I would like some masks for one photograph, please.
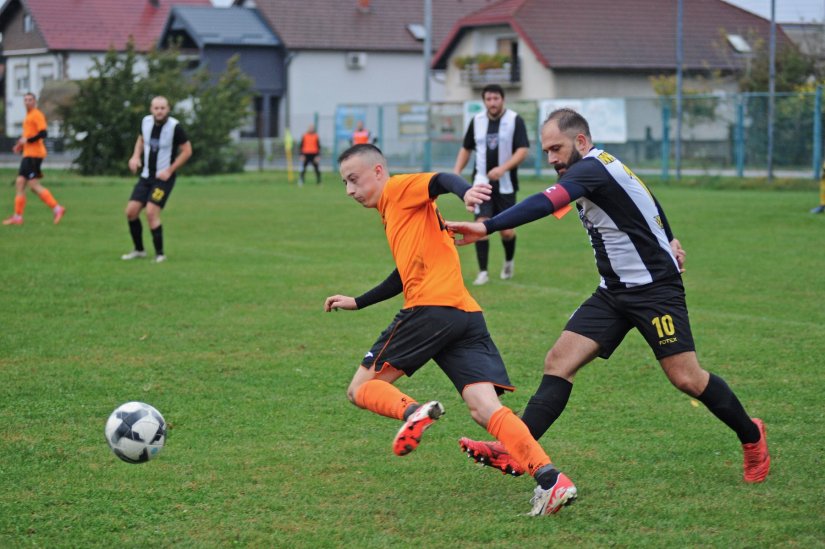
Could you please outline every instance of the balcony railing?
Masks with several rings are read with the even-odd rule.
[[[476,88],[480,88],[488,84],[496,83],[506,87],[512,88],[521,86],[521,70],[519,61],[516,58],[515,62],[509,62],[505,63],[500,67],[489,68],[483,67],[476,63],[471,63],[462,68],[460,72],[461,83]]]

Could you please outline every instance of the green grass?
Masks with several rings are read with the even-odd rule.
[[[766,419],[774,462],[767,483],[748,486],[741,481],[741,448],[732,432],[668,383],[640,336],[632,333],[609,361],[596,361],[580,372],[567,410],[541,441],[553,459],[578,484],[580,501],[555,517],[524,518],[534,483],[528,478],[513,479],[473,465],[458,451],[459,436],[484,437],[444,375],[432,364],[399,386],[417,399],[441,399],[448,412],[413,455],[397,459],[389,448],[398,423],[355,408],[345,398],[345,388],[360,359],[400,306],[399,299],[356,312],[322,313],[323,298],[334,293],[357,295],[383,279],[393,267],[377,214],[352,202],[329,174],[323,186],[288,186],[282,173],[180,179],[163,217],[169,261],[163,264],[119,260],[131,247],[123,212],[134,179],[86,178],[51,170],[46,183],[69,210],[61,225],[53,227],[49,211],[32,196],[23,227],[0,227],[0,376],[0,547],[133,547],[149,545],[192,547],[535,547],[570,546],[825,547],[825,415],[822,361],[825,337],[825,217],[807,214],[816,199],[815,187],[777,192],[652,184],[688,254],[686,284],[695,338],[703,366],[727,379],[751,414]],[[574,214],[560,221],[550,218],[519,229],[516,278],[471,290],[486,311],[488,324],[519,390],[503,401],[520,411],[539,382],[544,355],[576,306],[594,289],[598,281],[589,244]],[[116,459],[103,440],[103,426],[110,411],[126,400],[148,401],[164,414],[170,426],[166,449],[149,464],[129,465]],[[447,217],[466,218],[457,199],[444,196],[438,203]],[[472,249],[461,249],[467,281],[476,274]],[[496,270],[503,255],[495,237],[490,263]],[[10,212],[13,190],[4,184],[1,204]],[[541,189],[542,183],[528,178],[522,196]]]

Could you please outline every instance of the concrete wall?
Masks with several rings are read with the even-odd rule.
[[[346,52],[315,51],[301,51],[294,53],[287,69],[287,96],[282,104],[283,113],[282,124],[289,127],[293,135],[299,138],[317,114],[321,121],[318,130],[322,143],[331,143],[334,129],[331,123],[337,106],[343,104],[376,104],[410,102],[421,102],[424,98],[424,68],[422,55],[413,53],[393,53],[367,52],[364,68],[347,68]],[[430,101],[441,101],[445,99],[444,85],[433,78],[430,85]]]

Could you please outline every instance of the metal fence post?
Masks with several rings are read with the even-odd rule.
[[[543,122],[539,118],[540,113],[537,113],[536,117],[535,140],[535,149],[534,168],[536,177],[541,177],[542,164],[544,159],[541,144],[541,127]],[[538,111],[538,102],[536,108]]]
[[[424,142],[423,159],[423,172],[430,172],[432,168],[432,138],[431,131],[432,133],[431,124],[431,103],[426,104],[427,109],[426,124],[426,138]]]
[[[813,115],[813,147],[812,176],[814,180],[820,180],[823,166],[822,119],[822,95],[823,89],[821,85],[817,85],[815,95]]]
[[[734,130],[734,141],[736,164],[736,168],[737,176],[742,177],[744,173],[745,155],[744,122],[744,114],[745,110],[744,105],[745,98],[742,94],[738,94],[736,102],[736,120]]]
[[[669,137],[670,115],[670,109],[666,99],[663,103],[662,114],[662,148],[661,152],[662,156],[662,170],[661,175],[664,180],[668,180],[669,172],[670,138]]]
[[[378,121],[378,134],[377,139],[379,146],[383,148],[385,146],[384,141],[384,134],[383,111],[383,105],[379,105],[377,109]]]

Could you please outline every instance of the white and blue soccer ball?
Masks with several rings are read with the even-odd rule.
[[[123,404],[113,411],[106,422],[105,431],[105,437],[114,454],[122,460],[131,463],[142,463],[155,458],[164,446],[165,442],[167,425],[159,411],[150,405],[142,402],[132,401]]]

